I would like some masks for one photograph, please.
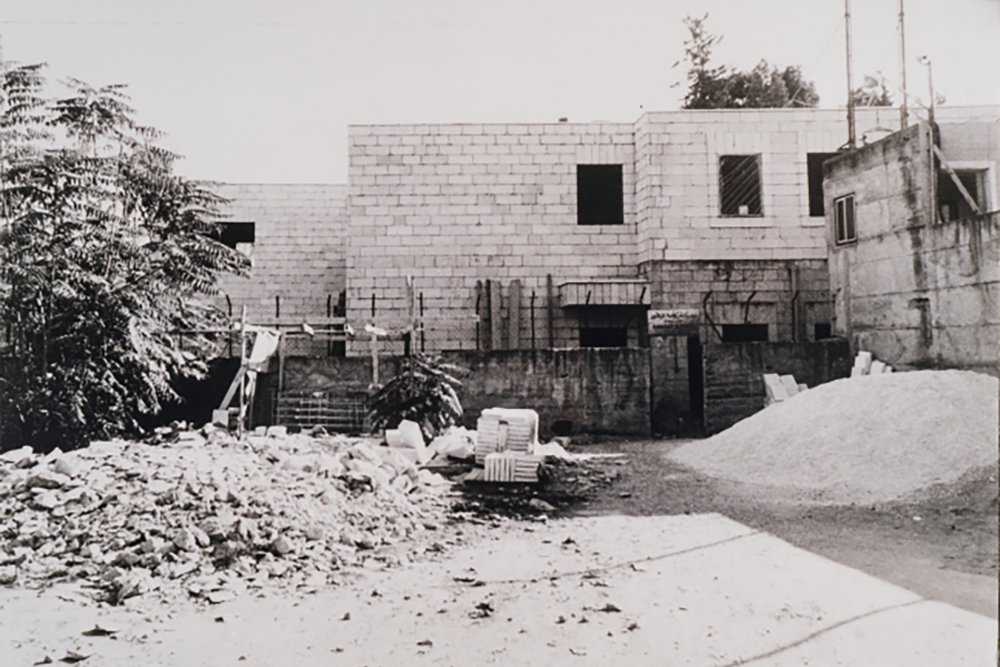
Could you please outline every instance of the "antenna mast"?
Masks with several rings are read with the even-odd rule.
[[[901,89],[900,120],[901,130],[905,130],[908,125],[908,102],[906,72],[905,28],[904,15],[904,0],[899,0],[898,26],[900,51],[899,58]]]
[[[845,26],[847,70],[847,105],[848,127],[848,147],[853,150],[856,146],[856,135],[852,69],[852,46],[851,31],[850,0],[845,0]]]

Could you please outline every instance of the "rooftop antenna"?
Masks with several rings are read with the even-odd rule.
[[[856,136],[854,98],[853,91],[852,64],[852,46],[851,29],[850,0],[845,0],[845,27],[847,71],[847,105],[848,127],[848,148],[853,150],[856,146]]]
[[[899,60],[901,87],[902,94],[900,108],[900,118],[901,130],[905,130],[908,125],[908,118],[906,68],[905,33],[904,10],[904,0],[899,0],[898,26],[899,50]]]

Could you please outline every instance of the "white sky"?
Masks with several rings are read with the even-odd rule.
[[[709,30],[725,36],[714,55],[716,63],[748,68],[762,58],[781,66],[798,64],[817,85],[823,107],[843,106],[846,96],[843,0],[188,0],[0,0],[0,28],[6,60],[50,63],[49,78],[77,77],[95,85],[128,83],[141,120],[169,133],[165,143],[186,156],[178,168],[188,176],[235,182],[347,182],[346,125],[354,123],[521,121],[551,122],[564,115],[575,121],[604,120],[632,122],[645,110],[677,109],[685,89],[683,66],[670,69],[683,56],[684,16],[710,12]],[[908,80],[911,97],[927,100],[926,70],[915,61],[923,53],[933,59],[935,87],[951,105],[1000,104],[1000,0],[906,0]],[[893,85],[898,84],[896,26],[897,0],[852,1],[856,85],[865,73],[881,70]]]

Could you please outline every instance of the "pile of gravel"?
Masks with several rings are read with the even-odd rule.
[[[824,384],[769,407],[709,439],[686,444],[671,453],[672,458],[708,474],[741,483],[783,489],[803,498],[831,504],[871,503],[905,498],[929,487],[952,484],[975,475],[995,476],[997,463],[998,379],[979,373],[951,370],[906,372],[844,379]]]

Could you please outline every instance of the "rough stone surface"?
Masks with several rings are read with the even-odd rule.
[[[415,467],[370,439],[298,435],[250,436],[243,442],[220,430],[207,426],[201,431],[161,432],[159,444],[122,441],[96,442],[81,450],[40,456],[23,449],[0,458],[0,583],[42,586],[61,580],[84,580],[105,600],[115,603],[150,591],[182,586],[191,594],[217,603],[231,592],[274,577],[300,582],[323,580],[342,567],[357,565],[374,556],[387,563],[406,557],[407,549],[418,550],[425,523],[436,520],[447,506],[448,484],[437,475],[419,474]],[[339,537],[345,529],[356,537],[346,542]],[[56,472],[56,468],[76,473],[76,478]]]

